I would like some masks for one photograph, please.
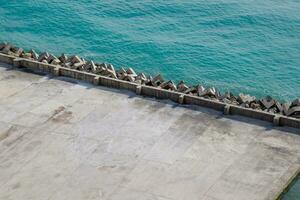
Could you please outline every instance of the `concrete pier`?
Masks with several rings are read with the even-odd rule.
[[[212,110],[203,108],[176,104],[169,101],[138,97],[135,93],[101,87],[62,77],[49,77],[11,69],[8,65],[0,64],[0,199],[15,200],[42,200],[70,199],[132,200],[275,200],[300,169],[300,142],[299,129],[276,127],[268,123],[238,116],[228,116]]]

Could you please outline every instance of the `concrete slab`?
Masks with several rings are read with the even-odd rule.
[[[220,113],[204,108],[178,105],[170,102],[138,97],[132,93],[101,87],[97,87],[74,80],[60,77],[47,77],[21,71],[9,70],[9,66],[1,64],[0,71],[0,199],[41,199],[54,200],[58,199],[149,200],[229,200],[254,199],[259,200],[274,199],[300,167],[300,141],[299,130],[284,128],[274,128],[271,124],[242,117],[224,116]]]

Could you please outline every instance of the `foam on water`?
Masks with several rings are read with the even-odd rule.
[[[138,71],[150,74],[162,73],[166,78],[178,81],[182,79],[193,85],[199,83],[208,86],[214,86],[223,91],[229,90],[235,93],[244,92],[260,97],[268,95],[287,101],[300,96],[300,0],[226,0],[152,1],[148,0],[142,1],[134,0],[127,2],[120,0],[82,1],[40,0],[16,1],[0,0],[0,41],[7,41],[26,48],[33,48],[40,51],[48,51],[58,54],[63,52],[71,54],[77,54],[99,62],[103,61],[110,62],[117,66],[130,66]]]

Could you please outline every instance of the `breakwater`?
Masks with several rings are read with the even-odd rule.
[[[269,96],[258,100],[256,97],[241,93],[236,96],[230,92],[220,93],[215,87],[207,88],[201,85],[195,85],[191,86],[182,81],[177,84],[170,80],[165,80],[160,74],[154,77],[145,75],[144,73],[137,73],[131,68],[125,68],[115,69],[112,64],[104,63],[97,63],[87,60],[76,55],[68,56],[64,54],[58,57],[52,54],[45,52],[38,54],[35,50],[25,51],[19,47],[6,43],[0,43],[0,53],[9,57],[2,57],[0,61],[10,63],[16,66],[23,66],[57,75],[67,76],[106,86],[130,90],[135,92],[140,95],[150,96],[169,99],[181,103],[194,104],[211,108],[222,111],[226,114],[236,114],[255,118],[272,122],[277,125],[285,125],[300,128],[300,98],[296,99],[292,102],[284,103],[278,101]]]

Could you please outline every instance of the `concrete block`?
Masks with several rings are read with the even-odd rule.
[[[126,70],[122,67],[120,69],[116,71],[117,77],[122,80],[123,80],[123,79],[126,75],[127,74]]]
[[[300,106],[300,98],[297,99],[296,99],[292,102],[291,106],[293,107],[296,106]]]
[[[80,63],[83,62],[81,58],[80,60],[80,57],[76,55],[71,58],[71,62],[72,64],[76,63]]]
[[[31,53],[32,57],[34,60],[38,60],[39,56],[35,51],[36,50],[31,49],[29,52]]]
[[[205,91],[206,91],[204,87],[200,85],[198,85],[197,88],[197,94],[198,96],[202,96],[205,95]]]
[[[292,107],[288,110],[287,115],[288,116],[290,116],[296,113],[299,113],[298,116],[300,117],[300,106],[295,106],[297,107]]]
[[[147,80],[147,76],[146,78],[145,74],[141,73],[137,75],[136,80],[141,80],[142,83],[146,81]]]
[[[99,85],[99,78],[101,77],[97,76],[95,78],[94,76],[93,84],[95,85]]]
[[[261,104],[266,108],[269,109],[275,105],[275,100],[270,96],[266,96],[266,97],[260,100]]]
[[[53,70],[53,75],[58,76],[60,76],[60,67],[55,67]]]
[[[184,102],[184,96],[186,95],[182,94],[181,94],[178,99],[178,102],[181,104],[185,103]]]
[[[20,58],[15,58],[13,61],[13,66],[18,68],[21,67],[21,61],[24,59]]]
[[[0,51],[8,44],[6,42],[2,42],[1,44],[0,42]]]
[[[185,83],[184,81],[180,81],[178,85],[177,84],[177,89],[179,92],[183,92],[187,90],[189,88]]]
[[[226,115],[230,115],[230,110],[231,106],[227,104],[227,105],[224,106],[224,110],[223,113]]]
[[[43,52],[45,53],[40,54],[38,58],[38,61],[41,62],[44,60],[47,60],[48,56],[49,58],[49,53],[47,52]]]
[[[160,75],[158,75],[151,80],[152,85],[156,87],[160,85],[160,84],[164,82],[164,80],[162,76],[163,75],[158,74]]]
[[[139,84],[136,88],[136,93],[137,95],[141,95],[142,91],[142,86],[140,85]]]
[[[20,55],[24,52],[23,48],[14,47],[13,49],[12,47],[12,52],[17,56],[22,56]]]
[[[68,57],[64,54],[63,54],[58,58],[62,63],[66,63],[68,59]]]
[[[12,45],[8,44],[7,43],[1,51],[1,52],[5,54],[9,54],[10,50],[12,47]]]
[[[248,104],[254,101],[255,101],[256,98],[253,96],[251,96],[247,94],[239,93],[241,94],[239,94],[237,99],[240,104],[244,103],[248,103]]]
[[[273,120],[273,124],[276,126],[279,126],[280,124],[280,116],[279,115],[275,115]]]
[[[136,77],[137,75],[133,69],[132,68],[128,68],[126,72],[128,74],[132,76]]]

